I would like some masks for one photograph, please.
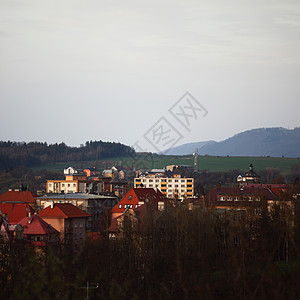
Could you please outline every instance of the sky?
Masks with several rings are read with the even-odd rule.
[[[245,130],[264,127],[282,127],[291,128],[299,126],[300,66],[300,0],[194,0],[127,1],[61,0],[42,1],[24,0],[0,0],[0,99],[1,103],[0,140],[58,143],[63,142],[71,146],[78,146],[89,140],[114,141],[152,151],[189,142],[212,140],[221,141]]]

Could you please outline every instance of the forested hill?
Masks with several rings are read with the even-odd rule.
[[[245,131],[235,135],[223,141],[217,142],[213,141],[193,143],[189,143],[172,148],[168,150],[167,154],[178,155],[189,155],[194,152],[194,150],[197,146],[199,155],[228,156],[268,156],[279,157],[283,156],[288,157],[300,157],[300,128],[289,129],[279,127],[275,128],[261,128]]]
[[[42,164],[59,162],[74,161],[81,161],[94,160],[103,158],[122,157],[134,153],[134,151],[131,147],[118,143],[113,142],[93,141],[86,142],[84,146],[80,147],[70,147],[63,143],[57,144],[50,144],[38,142],[32,142],[28,143],[22,142],[0,141],[0,169],[10,169],[19,166],[38,166]]]

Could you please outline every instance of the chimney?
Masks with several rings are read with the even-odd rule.
[[[28,224],[31,224],[32,220],[32,216],[30,211],[28,214]]]

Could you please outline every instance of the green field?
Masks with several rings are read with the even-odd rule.
[[[255,170],[262,170],[268,168],[275,168],[280,170],[284,174],[288,173],[292,166],[300,163],[300,159],[292,158],[255,157],[226,157],[204,156],[198,156],[198,164],[199,170],[208,170],[212,172],[221,172],[236,169],[243,170],[247,170],[250,164],[252,163]],[[98,161],[97,166],[101,170],[117,165],[128,166],[133,166],[137,169],[148,168],[146,169],[157,168],[163,168],[167,165],[193,165],[193,156],[173,156],[155,155],[151,157],[145,155],[143,156],[138,156],[134,158],[128,157],[122,158],[118,157],[118,158],[103,159]],[[33,169],[45,169],[59,172],[63,172],[63,169],[72,166],[80,168],[84,168],[97,165],[95,161],[84,161],[82,162],[67,162],[43,165]]]

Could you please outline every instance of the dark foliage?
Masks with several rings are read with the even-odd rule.
[[[155,222],[150,215],[142,230],[136,231],[128,223],[125,228],[126,232],[121,239],[115,240],[104,239],[96,241],[88,241],[77,254],[65,247],[52,249],[47,249],[43,252],[32,251],[29,245],[20,246],[11,244],[8,248],[2,247],[2,254],[1,269],[1,296],[5,299],[83,299],[87,295],[84,287],[88,282],[92,287],[99,283],[99,289],[89,289],[89,299],[250,299],[299,299],[300,262],[299,258],[299,225],[286,206],[278,206],[269,211],[265,209],[259,219],[255,221],[251,217],[238,219],[225,216],[209,210],[200,210],[188,211],[184,206],[178,207],[169,206],[165,215]],[[239,242],[234,244],[235,237],[239,237]]]
[[[0,170],[0,195],[10,189],[15,190],[13,189],[29,190],[35,193],[39,190],[44,192],[46,189],[46,181],[53,179],[64,179],[64,174],[46,170],[33,170],[28,167],[23,166],[10,170]]]
[[[37,166],[48,163],[64,162],[69,161],[84,161],[123,156],[121,157],[134,153],[134,150],[128,146],[118,143],[113,142],[93,141],[86,142],[85,146],[81,147],[70,147],[63,143],[57,144],[50,144],[38,142],[32,142],[28,143],[22,142],[0,141],[0,170],[8,170],[20,166]]]

